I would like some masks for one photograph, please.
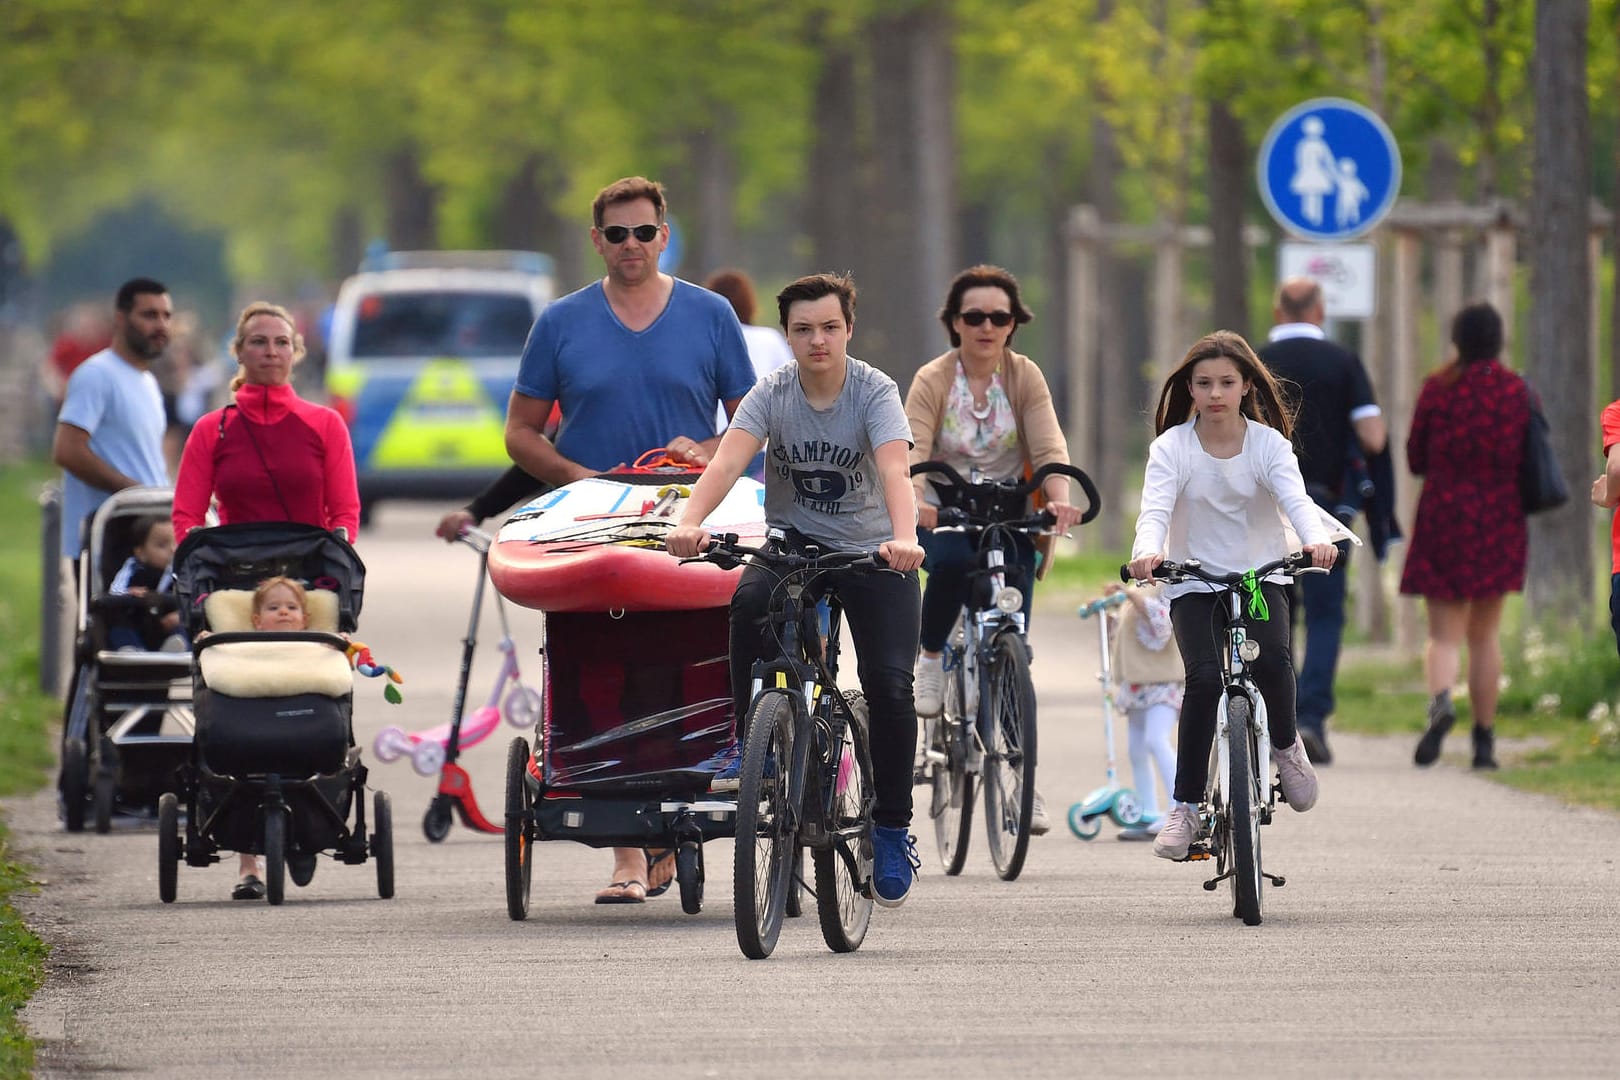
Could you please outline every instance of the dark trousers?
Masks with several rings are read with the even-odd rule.
[[[1325,719],[1335,710],[1334,686],[1345,620],[1350,544],[1342,541],[1338,546],[1339,556],[1329,574],[1305,574],[1294,580],[1293,597],[1296,620],[1302,607],[1305,637],[1304,659],[1298,670],[1297,710],[1299,725],[1319,734],[1323,732]]]
[[[1180,716],[1174,799],[1196,805],[1203,799],[1207,785],[1210,753],[1215,733],[1217,710],[1222,691],[1221,670],[1227,597],[1201,591],[1180,596],[1171,602],[1171,616],[1176,638],[1186,670],[1186,688]],[[1271,744],[1281,750],[1296,741],[1295,681],[1290,649],[1290,602],[1287,588],[1268,582],[1261,586],[1269,611],[1268,621],[1247,620],[1248,636],[1260,645],[1260,656],[1248,668],[1265,701]]]
[[[1620,571],[1613,575],[1611,582],[1610,610],[1611,614],[1611,625],[1616,636],[1617,650],[1620,650]]]
[[[934,653],[942,650],[959,614],[970,598],[969,574],[980,566],[977,539],[961,533],[940,533],[924,529],[919,531],[919,541],[926,554],[923,569],[928,573],[923,593],[920,643],[923,650]],[[1026,627],[1031,607],[1035,565],[1035,550],[1031,538],[1015,533],[1007,551],[1009,583],[1023,590]]]
[[[917,721],[913,696],[913,668],[917,651],[920,601],[917,573],[849,571],[831,575],[858,662],[858,679],[870,708],[870,744],[876,800],[874,819],[878,825],[903,829],[911,820],[913,756],[917,738]],[[730,606],[730,670],[740,740],[746,737],[744,726],[750,697],[752,664],[756,659],[775,654],[767,614],[776,574],[751,564],[743,573]]]

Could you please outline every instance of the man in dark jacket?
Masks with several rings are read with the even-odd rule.
[[[1353,493],[1344,489],[1351,473],[1352,449],[1357,444],[1366,455],[1383,454],[1387,440],[1386,425],[1359,357],[1327,339],[1322,328],[1325,316],[1322,289],[1309,278],[1288,278],[1278,287],[1274,308],[1274,326],[1259,356],[1279,378],[1298,411],[1295,429],[1295,444],[1307,490],[1314,500],[1331,513]],[[1334,711],[1334,683],[1344,623],[1350,545],[1341,542],[1341,555],[1328,575],[1307,575],[1297,580],[1305,626],[1304,662],[1299,665],[1297,711],[1299,729],[1311,761],[1322,765],[1332,761],[1325,734],[1325,720]]]

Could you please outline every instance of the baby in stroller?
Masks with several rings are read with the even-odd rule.
[[[311,881],[321,852],[349,864],[377,860],[379,895],[392,896],[391,814],[386,793],[375,795],[375,831],[367,835],[364,800],[366,771],[352,737],[352,681],[346,632],[356,628],[365,567],[344,540],[315,526],[284,523],[255,523],[194,530],[181,545],[175,561],[182,616],[196,632],[196,664],[193,671],[196,738],[193,760],[182,770],[181,793],[165,796],[159,808],[161,898],[173,900],[175,867],[182,852],[188,866],[215,863],[221,848],[239,853],[239,878],[232,897],[281,903],[285,875],[300,887]],[[179,843],[178,807],[186,799],[185,843]]]
[[[128,604],[108,611],[108,646],[119,651],[145,651],[156,641],[161,652],[185,652],[190,650],[189,640],[180,628],[180,619],[173,596],[173,577],[171,566],[175,545],[174,527],[168,517],[150,516],[136,521],[133,530],[134,546],[132,552],[110,582],[109,595],[141,598],[144,602],[139,608]]]

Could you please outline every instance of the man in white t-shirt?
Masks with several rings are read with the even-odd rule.
[[[115,299],[115,328],[112,344],[77,367],[68,381],[54,437],[52,460],[64,470],[60,553],[74,559],[81,549],[83,524],[112,492],[141,485],[164,486],[170,482],[161,445],[166,422],[160,389],[150,367],[169,344],[173,307],[166,286],[148,278],[135,278],[120,286]]]

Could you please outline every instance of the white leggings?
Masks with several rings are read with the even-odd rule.
[[[1150,756],[1156,766],[1166,799],[1173,799],[1177,755],[1171,744],[1171,735],[1177,728],[1179,711],[1169,704],[1156,704],[1128,712],[1128,747],[1133,776],[1133,784],[1145,814],[1157,816],[1161,813],[1157,787],[1154,785],[1149,763]]]

